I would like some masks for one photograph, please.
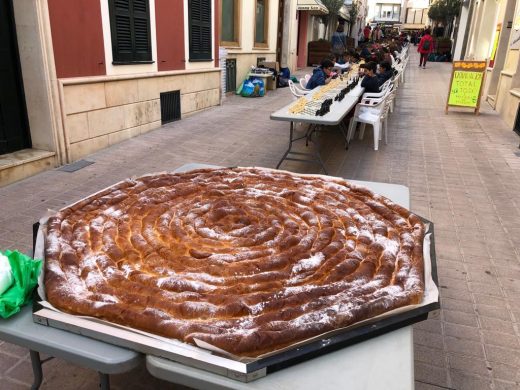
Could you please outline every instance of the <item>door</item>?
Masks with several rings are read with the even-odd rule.
[[[16,36],[14,25],[14,19],[12,5],[12,0],[2,0],[0,3],[0,154],[4,154],[31,147],[25,103],[23,92]]]

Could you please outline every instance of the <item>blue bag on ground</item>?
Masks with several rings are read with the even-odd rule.
[[[264,85],[263,80],[258,79],[254,79],[252,80],[245,80],[243,83],[241,92],[241,96],[246,97],[259,97],[264,96],[265,92],[265,88]]]
[[[265,85],[263,80],[261,79],[254,79],[252,80],[254,87],[254,95],[252,96],[259,97],[263,97],[265,93]]]
[[[246,97],[250,97],[254,92],[254,86],[251,80],[245,80],[242,85],[241,96]]]

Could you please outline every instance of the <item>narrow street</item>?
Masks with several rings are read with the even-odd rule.
[[[321,133],[317,139],[329,174],[346,178],[400,184],[410,187],[412,211],[434,222],[442,310],[430,314],[429,320],[414,326],[416,390],[451,389],[519,389],[520,385],[520,160],[519,139],[494,111],[483,101],[479,117],[470,110],[451,109],[446,116],[444,112],[452,63],[428,63],[426,70],[418,68],[418,56],[412,47],[411,59],[405,74],[406,82],[399,87],[394,113],[389,118],[388,144],[381,143],[378,151],[374,151],[371,130],[366,131],[363,141],[356,136],[346,152],[339,131]],[[84,159],[95,163],[73,173],[51,170],[0,189],[0,249],[17,249],[30,254],[32,244],[31,225],[50,209],[58,209],[127,177],[153,172],[172,170],[186,163],[193,162],[225,166],[258,166],[274,168],[287,147],[289,123],[269,120],[270,113],[289,103],[292,98],[289,88],[271,91],[263,98],[225,97],[222,106],[206,110],[91,155]],[[98,385],[98,373],[54,358],[45,364],[42,389],[95,389]],[[2,389],[25,389],[32,383],[32,373],[28,350],[0,341],[0,379]],[[112,389],[184,388],[152,378],[144,366],[129,373],[111,376]],[[296,172],[319,173],[319,167],[308,163],[284,162],[280,168]]]

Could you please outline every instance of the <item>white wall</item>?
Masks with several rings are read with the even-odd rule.
[[[470,15],[469,10],[470,8],[469,3],[462,7],[456,42],[456,45],[453,52],[453,60],[459,60],[461,59],[463,44],[464,46],[464,39],[466,32],[469,27],[468,20]]]
[[[484,60],[489,58],[490,50],[492,43],[492,39],[496,28],[498,4],[494,1],[487,1],[479,0],[476,4],[476,8],[474,12],[470,33],[470,37],[467,50],[465,54],[465,59]]]

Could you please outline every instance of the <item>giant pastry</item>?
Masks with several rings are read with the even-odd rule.
[[[68,313],[95,317],[141,330],[191,343],[197,338],[235,355],[254,357],[336,329],[344,327],[403,306],[420,303],[424,292],[423,238],[424,226],[419,217],[382,196],[338,178],[297,175],[285,172],[254,168],[199,169],[185,173],[163,173],[126,180],[63,209],[49,219],[46,234],[45,288],[48,301],[57,308]]]

